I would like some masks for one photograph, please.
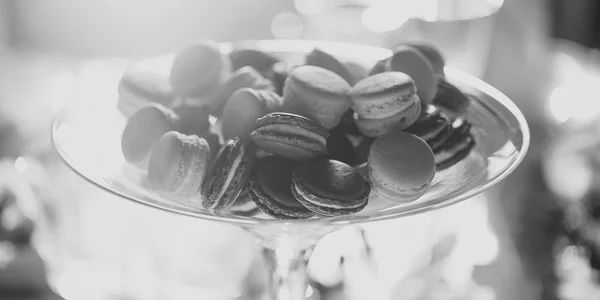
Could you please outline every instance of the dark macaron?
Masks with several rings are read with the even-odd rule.
[[[443,79],[438,82],[438,91],[433,101],[434,104],[444,108],[453,113],[460,115],[466,114],[467,110],[470,105],[470,99],[459,89],[444,79]]]
[[[330,54],[319,49],[316,48],[306,56],[306,64],[320,67],[326,69],[335,73],[347,81],[350,85],[354,85],[356,82],[352,75],[349,71],[344,64],[343,64],[336,58]]]
[[[370,186],[359,173],[347,164],[337,161],[324,158],[319,158],[308,161],[298,166],[293,172],[292,185],[292,192],[298,201],[308,209],[318,214],[328,216],[337,216],[355,213],[360,211],[367,205],[370,192]]]
[[[255,155],[253,145],[247,141],[239,138],[235,138],[226,142],[221,148],[217,156],[210,169],[202,187],[201,193],[204,207],[214,211],[218,211],[226,208],[233,203],[247,182],[251,172],[255,159]]]
[[[355,146],[356,157],[355,161],[356,165],[359,165],[363,163],[367,162],[369,153],[370,153],[370,149],[373,143],[375,142],[376,138],[374,138],[363,136],[364,137],[359,137],[355,143],[353,143]]]
[[[292,114],[275,112],[277,113],[270,113],[258,119],[256,125],[256,129],[250,135],[255,144],[259,147],[274,154],[283,156],[297,160],[305,160],[327,154],[326,139],[329,135],[327,130],[318,123],[303,116]]]
[[[456,119],[452,124],[452,133],[448,138],[441,146],[434,150],[434,152],[436,163],[436,170],[442,170],[448,168],[465,158],[475,146],[476,144],[475,140],[470,131],[472,125],[464,119]]]
[[[416,49],[428,59],[432,66],[434,72],[438,77],[440,79],[444,77],[445,59],[438,48],[432,44],[424,41],[414,41],[408,42],[403,44],[411,46]]]
[[[270,156],[257,162],[251,178],[249,182],[250,187],[249,196],[256,204],[258,208],[268,215],[281,219],[304,219],[315,215],[296,200],[291,190],[292,174],[298,162],[287,158],[276,156]]]
[[[185,104],[181,104],[176,106],[171,109],[179,116],[180,121],[178,131],[184,134],[189,135],[195,135],[202,136],[208,133],[210,128],[209,115],[209,111],[206,107],[201,105]]]
[[[129,162],[145,169],[149,160],[152,149],[159,141],[164,133],[177,129],[179,125],[179,117],[171,110],[159,104],[151,104],[135,112],[128,120],[123,132],[121,142],[122,152],[125,159]]]
[[[252,201],[249,195],[250,186],[248,182],[241,191],[239,195],[235,201],[231,205],[226,211],[230,213],[239,216],[250,217],[254,216],[260,212],[260,210],[256,204]]]
[[[262,73],[263,73],[273,66],[275,64],[279,62],[279,59],[272,55],[255,49],[243,48],[239,48],[231,51],[228,55],[232,65],[232,69],[234,71],[246,66],[250,66]]]
[[[284,63],[276,63],[263,73],[264,77],[270,80],[274,88],[274,90],[278,95],[283,96],[283,92],[285,81],[289,75],[287,67]]]
[[[424,112],[414,124],[404,130],[417,136],[426,141],[429,146],[434,150],[441,146],[450,136],[453,132],[452,121],[446,114],[434,105],[426,105]]]

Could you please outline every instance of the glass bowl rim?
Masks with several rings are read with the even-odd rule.
[[[522,147],[515,158],[509,166],[481,185],[449,199],[438,203],[424,203],[409,210],[395,211],[374,216],[355,216],[350,220],[339,217],[325,217],[313,219],[296,220],[276,219],[258,219],[247,217],[230,216],[213,214],[209,211],[203,212],[184,211],[175,208],[167,207],[133,198],[108,188],[88,177],[76,168],[61,151],[56,142],[56,133],[61,115],[69,111],[70,103],[55,115],[52,125],[51,140],[61,159],[71,170],[88,182],[99,188],[112,194],[130,201],[167,212],[189,217],[248,227],[252,227],[272,225],[277,225],[288,227],[299,225],[313,226],[318,225],[339,226],[343,225],[367,223],[387,220],[419,214],[450,206],[471,198],[499,182],[515,170],[524,158],[530,145],[530,131],[525,117],[516,105],[505,95],[497,89],[477,77],[451,67],[447,66],[444,69],[446,76],[463,83],[485,94],[508,110],[516,119],[519,125],[519,129],[522,134]],[[250,43],[258,49],[268,49],[272,51],[291,52],[295,51],[300,52],[313,49],[318,46],[330,49],[339,49],[343,52],[361,50],[361,53],[367,53],[375,59],[381,59],[391,56],[393,50],[373,46],[340,42],[308,40],[282,40],[254,40]],[[220,49],[227,52],[237,47],[235,42],[220,43]]]

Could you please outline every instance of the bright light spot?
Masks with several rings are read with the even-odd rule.
[[[0,242],[0,269],[3,269],[7,267],[10,263],[14,261],[15,258],[17,253],[14,246],[11,243],[7,242]]]
[[[558,52],[554,59],[554,73],[557,79],[560,84],[571,82],[580,78],[585,75],[584,71],[578,61],[570,55],[562,52]]]
[[[326,1],[320,0],[295,0],[295,6],[297,11],[302,14],[311,15],[315,15],[321,13],[326,7]]]
[[[23,157],[18,157],[15,161],[14,166],[15,164],[15,169],[19,172],[23,173],[27,171],[28,165],[28,164],[27,160]]]
[[[64,71],[59,73],[53,78],[51,82],[50,87],[44,98],[45,102],[49,105],[51,110],[56,113],[62,109],[66,105],[71,101],[75,99],[77,94],[77,83],[75,75],[69,71]]]
[[[285,39],[287,38],[292,39],[301,37],[302,33],[304,29],[304,25],[302,20],[297,14],[289,12],[285,12],[275,16],[271,22],[271,30],[274,37],[280,39]]]
[[[574,97],[567,88],[562,86],[557,86],[551,93],[549,99],[549,106],[550,112],[555,119],[560,123],[566,122],[573,114],[575,108],[573,104]]]
[[[373,32],[385,32],[394,30],[402,26],[408,19],[409,15],[405,13],[405,9],[399,8],[395,5],[385,4],[380,5],[373,5],[368,8],[362,13],[361,18],[363,25]]]
[[[305,295],[305,298],[310,298],[312,295],[314,291],[313,290],[312,286],[309,285],[307,288]]]

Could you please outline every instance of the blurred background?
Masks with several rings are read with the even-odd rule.
[[[489,82],[510,97],[525,114],[532,132],[532,143],[525,161],[512,175],[490,191],[451,208],[411,219],[407,226],[418,227],[435,218],[438,227],[433,238],[420,230],[407,231],[402,240],[391,238],[379,228],[404,225],[405,220],[376,224],[329,235],[317,247],[311,266],[311,299],[369,299],[374,293],[359,287],[377,280],[393,287],[395,299],[600,299],[600,284],[597,273],[600,263],[600,184],[600,125],[600,98],[596,89],[600,84],[600,2],[596,0],[255,0],[128,0],[124,1],[94,0],[0,0],[0,299],[62,299],[55,292],[68,299],[222,299],[259,293],[261,268],[255,242],[239,230],[207,222],[184,220],[123,201],[92,187],[63,166],[50,144],[49,129],[53,114],[78,97],[113,97],[121,72],[130,60],[173,51],[201,38],[228,42],[247,39],[306,39],[340,41],[391,47],[407,39],[424,39],[441,48],[449,63]],[[224,296],[222,290],[235,291]]]

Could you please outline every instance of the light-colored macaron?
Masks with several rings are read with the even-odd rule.
[[[437,77],[430,62],[420,51],[413,47],[407,45],[403,45],[395,49],[395,52],[389,62],[391,71],[402,72],[410,76],[415,82],[417,89],[417,93],[420,99],[423,104],[431,104],[437,92]]]
[[[209,95],[218,89],[231,72],[231,63],[228,56],[222,55],[216,41],[205,40],[189,46],[177,53],[174,59],[170,73],[170,81],[174,91],[177,95],[184,96],[194,96]]]
[[[129,118],[122,134],[121,141],[122,152],[126,161],[140,167],[145,170],[150,157],[151,151],[165,133],[173,130],[177,130],[179,126],[179,117],[170,109],[158,104],[151,104],[137,111]]]
[[[264,90],[256,90],[252,88],[243,88],[236,91],[229,99],[226,104],[221,118],[222,128],[222,132],[224,140],[232,139],[238,136],[247,136],[256,128],[256,120],[268,113],[276,111],[280,109],[282,101],[281,97],[272,91]]]
[[[219,117],[222,113],[228,99],[238,90],[244,88],[252,88],[256,90],[262,90],[273,91],[274,87],[270,80],[265,78],[256,70],[250,66],[245,66],[233,72],[229,78],[224,82],[216,96],[207,104],[210,110],[212,115]]]
[[[130,117],[134,113],[141,108],[147,105],[154,103],[160,104],[168,107],[173,103],[176,97],[173,93],[168,77],[158,72],[143,69],[134,65],[125,71],[118,85],[118,108],[126,117]]]
[[[389,132],[393,129],[401,130],[413,124],[420,115],[421,107],[415,84],[411,77],[401,72],[385,72],[379,74],[373,75],[366,78],[357,83],[352,89],[350,93],[350,97],[352,102],[352,108],[355,112],[354,117],[357,126],[362,134],[372,137],[380,136]]]
[[[210,148],[206,140],[195,135],[185,135],[175,131],[171,131],[164,134],[157,145],[153,150],[148,168],[148,181],[153,188],[161,192],[180,197],[189,203],[200,205],[199,197],[200,189],[206,174],[210,161]]]
[[[364,135],[370,137],[376,137],[381,136],[395,130],[402,130],[411,126],[419,117],[422,109],[419,101],[414,101],[411,105],[407,107],[402,111],[392,116],[380,119],[374,119],[364,118],[355,113],[354,118],[359,131]]]
[[[414,201],[423,195],[429,186],[435,174],[435,158],[433,152],[423,140],[412,134],[400,131],[394,131],[377,139],[371,147],[368,160],[368,167],[369,177],[373,190],[382,198],[389,201],[397,203],[404,203]]]
[[[343,78],[333,72],[320,67],[304,65],[293,68],[285,82],[283,99],[284,103],[284,109],[289,112],[305,116],[318,122],[327,129],[331,129],[339,123],[342,116],[348,109],[350,105],[349,94],[351,87]]]

